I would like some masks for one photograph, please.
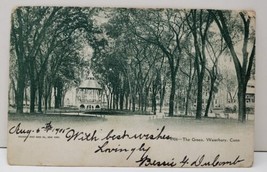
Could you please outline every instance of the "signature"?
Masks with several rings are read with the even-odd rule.
[[[223,160],[225,161],[220,160],[220,154],[219,154],[211,161],[209,161],[205,160],[205,155],[203,155],[199,156],[196,160],[190,161],[190,160],[186,155],[180,163],[182,168],[183,167],[186,165],[189,165],[191,167],[222,167],[228,165],[228,166],[232,166],[236,165],[241,162],[246,161],[243,159],[241,159],[239,155],[234,159],[232,160]]]
[[[175,162],[174,163],[174,158],[171,159],[171,161],[164,161],[166,160],[162,161],[157,160],[150,158],[146,153],[148,152],[145,152],[141,157],[140,159],[135,162],[137,163],[139,167],[143,166],[148,167],[148,166],[161,167],[174,167],[178,164]]]
[[[242,159],[241,159],[239,155],[235,158],[232,160],[223,160],[225,161],[220,160],[220,154],[218,154],[213,160],[209,161],[205,160],[205,155],[202,155],[200,156],[196,159],[192,161],[187,157],[189,156],[185,156],[181,162],[180,160],[179,164],[182,165],[179,167],[184,167],[185,165],[189,165],[189,167],[217,167],[230,166],[234,166],[246,160]],[[174,167],[178,164],[174,161],[175,159],[173,158],[169,161],[163,160],[165,161],[161,161],[154,159],[150,158],[146,153],[148,152],[145,152],[142,157],[138,160],[136,162],[140,168],[142,166],[148,167],[146,166],[163,167]]]

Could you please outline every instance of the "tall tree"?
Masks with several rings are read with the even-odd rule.
[[[203,94],[203,82],[205,73],[206,63],[206,45],[208,37],[207,38],[209,28],[210,28],[212,21],[213,21],[210,13],[203,10],[191,10],[189,14],[186,18],[187,22],[188,25],[192,33],[192,35],[194,42],[194,55],[195,59],[194,63],[197,75],[197,100],[196,115],[196,119],[201,119],[202,112]]]
[[[216,32],[209,32],[208,38],[207,41],[206,50],[209,58],[207,60],[206,70],[208,74],[208,80],[210,83],[208,89],[208,98],[206,103],[206,107],[204,116],[207,117],[209,112],[213,97],[214,97],[214,93],[217,93],[219,85],[222,80],[222,76],[219,67],[219,62],[220,58],[223,54],[225,51],[227,47],[220,33]]]
[[[47,65],[51,64],[50,61],[55,53],[62,44],[69,44],[68,40],[75,31],[76,30],[81,28],[86,30],[88,39],[92,38],[88,35],[92,35],[92,22],[90,19],[92,10],[90,9],[59,7],[19,7],[14,11],[12,15],[11,38],[11,50],[14,55],[18,67],[16,72],[18,73],[16,95],[17,112],[23,112],[23,106],[24,94],[26,78],[29,78],[30,84],[30,112],[35,112],[35,106],[36,94],[38,90],[38,111],[42,112],[42,101],[45,83],[44,81],[45,75],[50,72],[44,72],[51,68]],[[76,42],[72,44],[74,46],[79,43]],[[73,49],[68,48],[67,51],[72,51]]]
[[[247,84],[251,76],[251,71],[253,66],[255,55],[255,17],[253,12],[242,12],[242,11],[237,14],[233,12],[225,11],[212,11],[213,16],[222,35],[228,47],[234,62],[238,84],[238,120],[242,122],[246,121],[246,94]],[[242,39],[238,44],[234,44],[235,40],[232,36],[239,33]],[[238,55],[238,51],[236,46],[241,46],[242,48],[241,55]],[[238,28],[240,30],[235,30],[231,28]],[[232,18],[233,14],[235,16],[234,21]]]
[[[129,15],[136,20],[132,21],[130,25],[128,26],[135,35],[140,39],[159,47],[168,60],[170,72],[171,87],[169,101],[169,116],[174,116],[175,94],[177,88],[176,79],[178,72],[180,61],[183,56],[183,45],[186,41],[185,39],[186,31],[184,26],[185,24],[185,16],[182,11],[174,10],[154,10],[150,12],[146,12],[138,9],[135,13]]]

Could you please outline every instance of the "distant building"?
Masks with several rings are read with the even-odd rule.
[[[246,98],[246,106],[250,108],[254,108],[255,104],[254,105],[255,101],[255,87],[254,83],[255,85],[255,80],[249,80],[247,85]]]
[[[211,110],[214,109],[222,109],[229,108],[235,110],[237,110],[238,104],[237,90],[238,88],[236,86],[236,95],[235,93],[234,98],[232,101],[229,97],[227,91],[224,87],[220,87],[217,92],[213,95],[210,108]],[[253,110],[255,106],[255,81],[256,80],[252,79],[248,81],[246,95],[246,107],[251,110]],[[202,105],[204,109],[206,107],[209,95],[208,91],[204,91],[203,94]],[[195,109],[196,108],[197,102],[196,98],[193,105]]]
[[[76,105],[82,110],[93,110],[100,109],[102,105],[102,96],[101,91],[102,93],[102,88],[91,73],[90,73],[86,80],[84,80],[81,84],[76,90]]]
[[[72,89],[67,92],[64,101],[64,105],[67,106],[73,106],[77,107],[81,110],[86,110],[90,111],[91,110],[95,110],[103,108],[103,101],[104,97],[103,94],[103,90],[102,88],[91,72],[90,72],[86,78],[81,82],[80,86]]]

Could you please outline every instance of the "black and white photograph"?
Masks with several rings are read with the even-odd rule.
[[[256,34],[256,13],[251,10],[184,9],[164,8],[124,8],[48,6],[20,6],[13,9],[11,16],[8,103],[8,162],[12,165],[123,167],[195,167],[199,168],[230,167],[251,167],[253,163],[254,137]]]

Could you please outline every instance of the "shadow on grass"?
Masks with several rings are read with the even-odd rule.
[[[58,121],[62,122],[77,121],[77,122],[82,121],[86,122],[87,121],[96,121],[103,120],[101,121],[107,120],[103,117],[99,116],[88,115],[68,114],[69,115],[61,114],[50,114],[32,113],[25,113],[21,114],[15,113],[9,113],[9,120],[14,121],[40,121],[38,122],[46,121],[51,120],[49,121],[60,122]]]

